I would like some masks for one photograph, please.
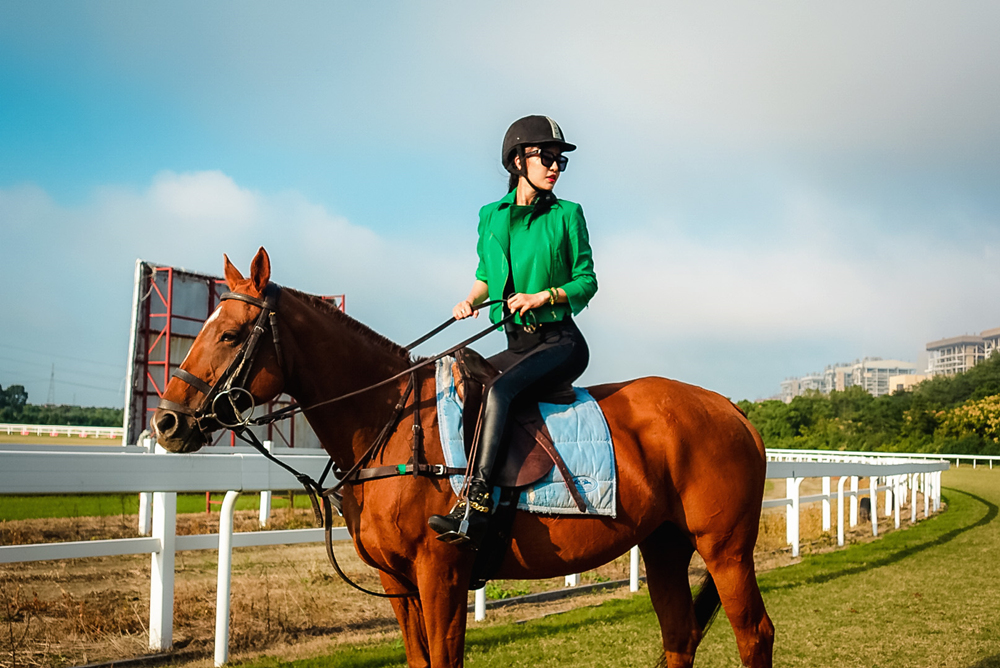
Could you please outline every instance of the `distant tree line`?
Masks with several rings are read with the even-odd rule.
[[[22,385],[11,385],[5,389],[0,386],[0,422],[9,423],[59,425],[100,426],[121,427],[123,420],[123,409],[61,405],[56,406],[28,404],[28,393]]]
[[[756,403],[743,400],[738,403],[764,438],[767,447],[818,449],[1000,455],[1000,355],[994,355],[966,372],[950,376],[936,376],[915,386],[911,391],[900,391],[876,398],[857,386],[825,395],[814,391],[794,398],[787,404],[777,399]]]

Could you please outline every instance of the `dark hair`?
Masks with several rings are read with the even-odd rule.
[[[516,189],[519,182],[520,175],[514,173],[510,173],[508,181],[508,193]]]

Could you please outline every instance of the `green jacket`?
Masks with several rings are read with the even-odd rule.
[[[532,311],[538,323],[560,321],[571,312],[575,315],[584,309],[597,291],[597,282],[585,219],[580,204],[552,197],[547,201],[539,198],[531,214],[510,225],[516,191],[512,191],[500,201],[486,205],[480,210],[477,279],[487,283],[490,300],[501,300],[510,270],[505,250],[509,246],[515,292],[528,293],[542,292],[549,288],[563,288],[568,298],[568,303],[547,304]],[[502,307],[498,304],[491,307],[490,318],[495,324],[502,319]],[[514,320],[524,325],[518,315]]]

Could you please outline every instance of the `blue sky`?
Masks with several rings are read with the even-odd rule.
[[[498,162],[500,140],[509,122],[529,113],[549,114],[579,146],[557,193],[585,206],[601,290],[580,320],[593,348],[587,384],[658,374],[709,387],[735,399],[772,396],[783,378],[868,355],[919,362],[926,341],[1000,326],[1000,190],[1000,44],[993,34],[1000,15],[997,3],[688,3],[510,3],[0,2],[0,279],[0,385],[25,384],[32,402],[45,401],[52,363],[56,364],[56,401],[120,406],[134,262],[137,257],[219,275],[224,251],[244,270],[259,244],[271,252],[275,281],[312,292],[348,294],[348,312],[394,339],[407,342],[444,319],[472,281],[477,207],[502,196],[506,181]]]

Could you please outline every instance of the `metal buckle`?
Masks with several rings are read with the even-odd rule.
[[[217,423],[226,428],[230,429],[248,426],[253,414],[256,405],[251,393],[244,388],[234,387],[223,391],[213,398],[211,405],[213,416]],[[216,403],[224,397],[229,401],[229,406],[232,410],[236,421],[232,424],[228,424],[221,419]],[[246,414],[241,413],[236,406],[236,400],[233,395],[239,396],[240,392],[248,397],[250,406]]]
[[[441,464],[432,465],[433,469],[432,471],[434,475],[440,476],[442,477],[446,475],[446,469],[445,465]]]

